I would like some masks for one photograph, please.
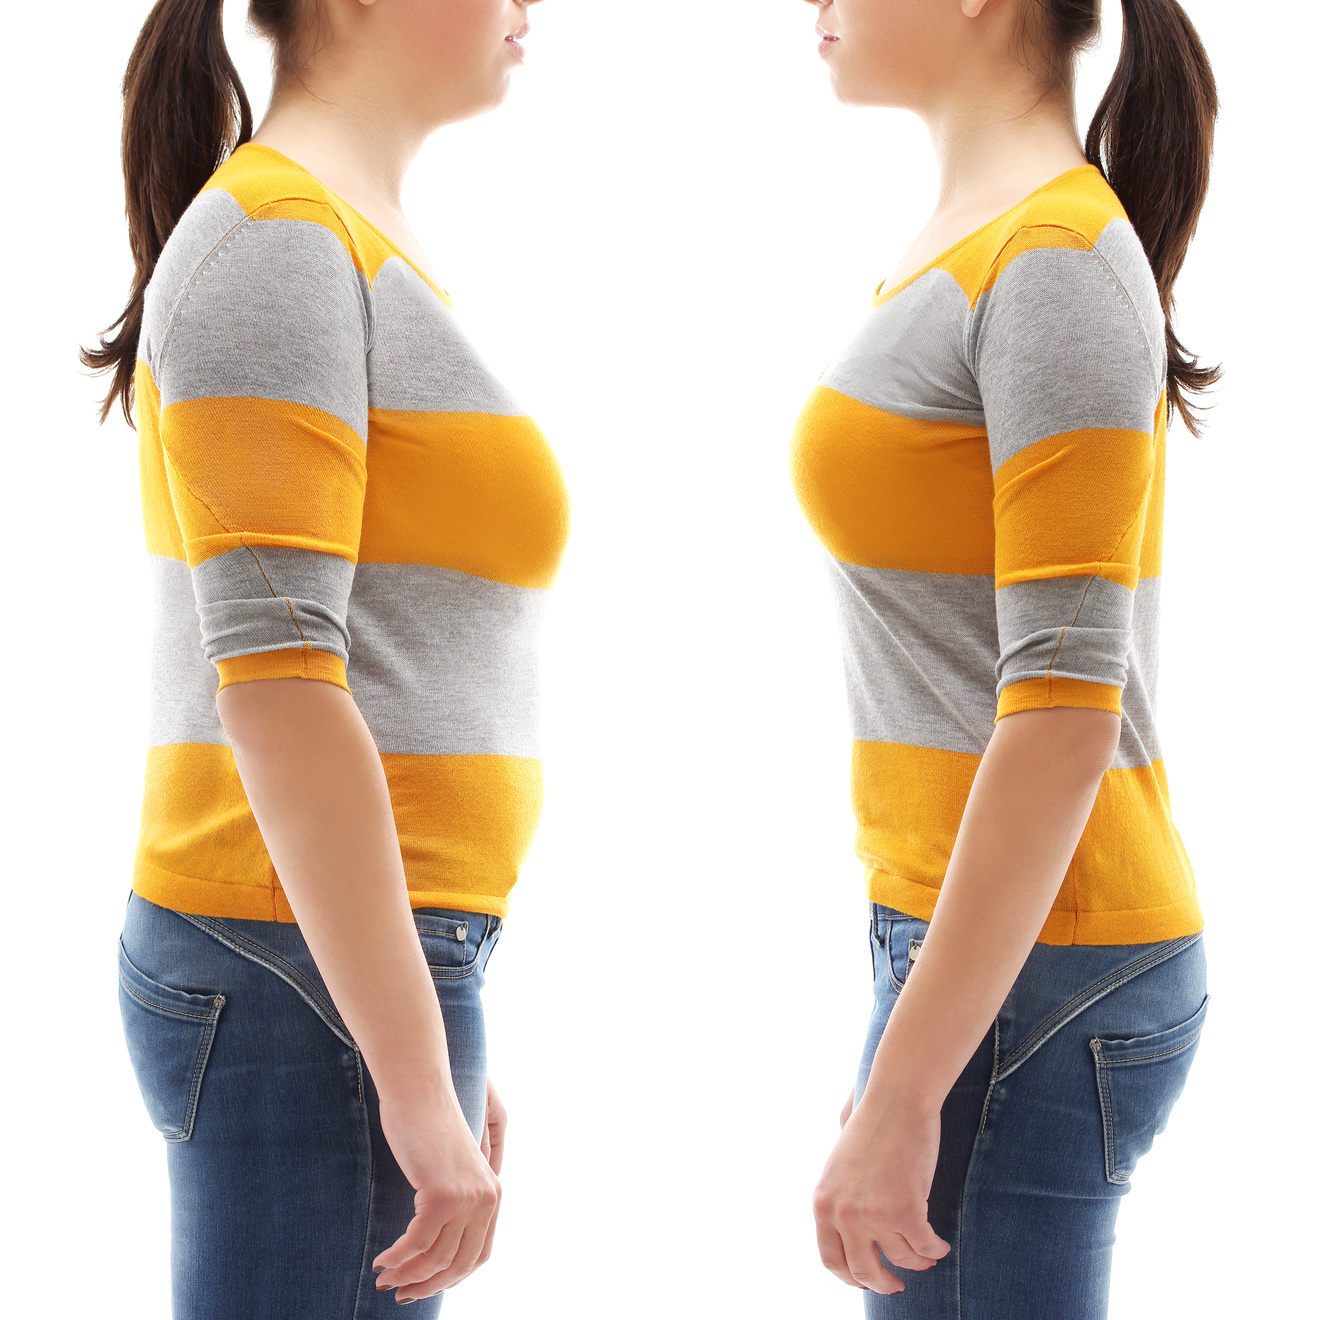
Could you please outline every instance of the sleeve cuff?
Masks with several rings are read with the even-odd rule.
[[[1104,710],[1121,715],[1122,687],[1101,683],[1062,677],[1041,677],[1021,680],[1003,689],[998,698],[996,721],[1004,716],[1028,710],[1064,707]]]
[[[347,682],[345,661],[333,653],[307,647],[297,647],[238,656],[217,661],[216,665],[220,680],[217,692],[233,684],[273,678],[302,678],[328,682],[351,692]]]

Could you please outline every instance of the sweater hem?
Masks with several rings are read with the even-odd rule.
[[[225,882],[180,875],[163,869],[140,857],[135,864],[132,889],[141,897],[158,906],[182,913],[217,918],[261,920],[297,924],[283,889],[266,883]],[[506,917],[509,909],[509,896],[484,895],[432,887],[409,889],[410,908],[441,908]]]
[[[1052,910],[1035,942],[1053,945],[1111,945],[1156,943],[1198,933],[1204,929],[1204,919],[1197,897],[1194,893],[1179,902],[1158,907],[1105,910]],[[869,901],[882,904],[924,921],[931,921],[940,890],[905,878],[868,869],[867,888]]]

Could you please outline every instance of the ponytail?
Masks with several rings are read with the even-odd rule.
[[[1165,319],[1168,407],[1178,412],[1193,435],[1200,432],[1194,396],[1217,382],[1222,369],[1204,366],[1183,345],[1172,328],[1173,285],[1183,265],[1208,188],[1213,133],[1218,105],[1215,83],[1203,45],[1178,0],[1122,0],[1123,34],[1117,67],[1086,135],[1086,160],[1101,169],[1125,209],[1151,265]],[[1097,35],[1100,15],[1099,0],[1028,0],[1023,9],[1026,41],[1044,60],[1048,87],[1064,81],[1077,53]]]
[[[135,269],[127,305],[117,320],[100,336],[99,347],[80,349],[81,362],[96,371],[113,373],[109,390],[100,408],[103,422],[117,400],[132,425],[133,380],[142,321],[144,293],[166,240],[193,199],[228,154],[252,135],[252,116],[247,98],[223,40],[222,0],[158,0],[145,22],[129,61],[123,83],[122,159],[129,238]]]
[[[1101,168],[1124,207],[1150,261],[1166,320],[1167,386],[1170,410],[1176,408],[1192,434],[1200,434],[1192,397],[1217,382],[1222,368],[1202,366],[1181,342],[1172,327],[1173,285],[1182,267],[1208,190],[1213,131],[1219,105],[1215,83],[1202,42],[1177,0],[1122,0],[1123,36],[1117,67],[1089,128],[1084,146],[1088,161]]]

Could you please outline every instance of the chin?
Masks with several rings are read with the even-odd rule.
[[[460,122],[483,115],[499,107],[506,99],[509,88],[509,79],[506,72],[501,78],[494,80],[490,86],[471,96],[458,106],[452,104],[434,118],[433,129],[438,128],[446,124]]]
[[[906,100],[894,91],[884,89],[873,84],[861,83],[843,78],[834,78],[833,88],[836,99],[843,105],[877,108],[904,108],[907,104]]]

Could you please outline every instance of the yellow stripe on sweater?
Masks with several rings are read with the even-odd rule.
[[[539,759],[507,756],[381,754],[413,908],[435,906],[507,915],[508,895],[529,850],[541,812],[544,782]],[[180,743],[148,748],[146,787],[133,888],[149,901],[178,910],[218,916],[290,921],[293,917],[246,799],[230,747],[221,744]]]
[[[794,430],[790,460],[795,493],[810,524],[827,549],[838,559],[861,566],[959,574],[993,573],[995,536],[992,514],[993,483],[986,459],[986,433],[983,425],[909,420],[829,388],[816,386],[809,397]]]
[[[518,586],[544,588],[552,585],[568,534],[569,505],[561,469],[540,427],[529,417],[479,413],[433,413],[372,409],[368,415],[371,441],[359,556],[361,562],[431,564]]]
[[[1097,799],[1040,939],[1047,943],[1141,943],[1191,934],[1203,925],[1189,861],[1170,816],[1167,781],[1162,760],[1146,767],[1108,770],[1103,777]],[[981,757],[895,743],[857,741],[853,744],[852,795],[858,826],[855,851],[865,864],[869,899],[930,920]]]

